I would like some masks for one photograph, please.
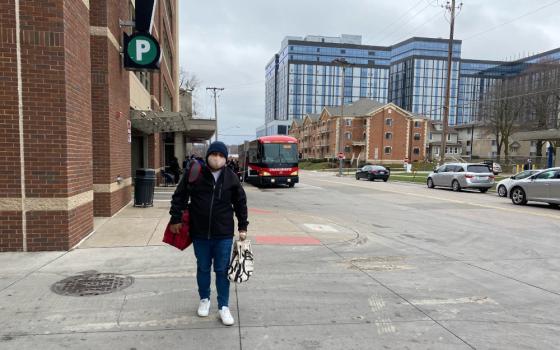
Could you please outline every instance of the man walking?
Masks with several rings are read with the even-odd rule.
[[[197,313],[201,317],[208,317],[211,303],[210,296],[211,268],[213,264],[217,294],[218,312],[222,323],[229,326],[234,324],[234,319],[229,309],[229,290],[230,284],[227,274],[234,234],[234,224],[233,215],[237,216],[239,239],[243,241],[246,237],[248,222],[246,195],[240,183],[238,178],[230,168],[225,166],[229,151],[224,143],[216,141],[209,146],[206,157],[206,165],[202,166],[200,178],[194,184],[188,185],[188,169],[182,178],[172,198],[170,211],[171,217],[171,232],[178,233],[181,227],[181,216],[190,198],[188,206],[190,215],[190,235],[193,241],[194,250],[197,261],[197,280],[200,302]],[[189,193],[187,185],[191,188]]]

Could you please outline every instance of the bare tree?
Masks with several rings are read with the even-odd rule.
[[[519,78],[523,84],[527,102],[526,119],[527,124],[531,130],[543,130],[559,128],[560,86],[560,63],[552,61],[541,61],[541,62],[530,64]],[[542,147],[545,142],[551,140],[537,140],[537,156],[542,156]]]
[[[497,157],[499,161],[503,150],[507,162],[509,159],[509,148],[511,135],[518,130],[524,105],[525,104],[518,81],[514,79],[504,79],[497,81],[484,97],[481,105],[482,109],[480,117],[480,123],[486,128],[487,132],[495,137]]]
[[[185,111],[194,115],[198,114],[198,102],[196,96],[195,90],[201,85],[200,79],[193,73],[188,72],[181,67],[179,73],[179,84],[181,99],[181,109]]]
[[[200,86],[201,82],[198,77],[194,73],[188,72],[181,67],[179,73],[179,84],[180,89],[189,91],[193,91]]]

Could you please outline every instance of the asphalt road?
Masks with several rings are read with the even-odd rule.
[[[191,247],[181,252],[160,242],[168,220],[169,200],[174,188],[157,188],[153,208],[135,208],[129,205],[112,218],[96,218],[96,232],[76,249],[68,252],[0,253],[0,350],[25,349],[59,350],[66,349],[237,349],[241,350],[378,349],[546,349],[560,349],[560,210],[543,205],[516,207],[508,200],[477,192],[455,192],[406,183],[357,181],[352,177],[338,178],[329,174],[302,172],[301,183],[294,188],[258,188],[246,184],[249,210],[249,233],[255,256],[255,273],[247,283],[231,286],[230,305],[236,320],[235,327],[224,327],[217,318],[215,303],[209,317],[201,318],[195,314],[198,303],[195,256]],[[93,271],[132,277],[135,282],[125,289],[88,297],[66,296],[55,293],[52,288],[67,278],[84,275]]]
[[[446,189],[430,189],[418,184],[357,181],[349,177],[341,178],[316,172],[301,172],[301,183],[294,188],[273,188],[257,189],[248,185],[250,206],[276,211],[312,215],[323,218],[326,225],[341,227],[354,233],[353,239],[325,245],[311,252],[307,265],[316,267],[315,254],[326,251],[332,260],[321,260],[323,272],[332,270],[338,280],[331,281],[334,291],[344,293],[362,314],[351,314],[357,310],[336,304],[337,299],[317,286],[317,293],[340,317],[375,324],[373,328],[334,328],[322,333],[303,325],[294,335],[304,337],[318,348],[340,348],[325,340],[328,334],[340,334],[342,344],[347,348],[369,348],[366,343],[376,344],[370,348],[452,349],[560,349],[560,210],[543,205],[515,206],[509,200],[473,191],[456,193]],[[339,264],[346,264],[350,273],[345,277],[339,276]],[[319,279],[310,272],[307,277],[312,284]],[[327,321],[331,313],[325,311]]]

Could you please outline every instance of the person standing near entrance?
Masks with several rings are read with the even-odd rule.
[[[247,235],[248,217],[246,194],[237,176],[225,163],[229,153],[224,143],[216,141],[209,146],[206,157],[206,165],[202,166],[200,178],[194,183],[190,185],[191,190],[188,194],[188,169],[183,175],[172,197],[170,210],[171,218],[170,222],[172,232],[176,233],[180,232],[182,211],[188,206],[190,215],[190,235],[193,241],[194,250],[197,262],[197,281],[200,300],[198,311],[199,317],[205,317],[209,315],[211,303],[210,294],[211,272],[212,264],[215,274],[219,317],[224,325],[233,325],[235,321],[229,309],[229,293],[230,283],[227,276],[234,234],[234,223],[233,214],[237,217],[238,224],[239,240],[245,240]]]

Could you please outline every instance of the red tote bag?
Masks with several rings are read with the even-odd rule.
[[[189,234],[189,213],[188,209],[185,209],[182,216],[182,224],[180,232],[177,234],[172,233],[170,229],[170,225],[168,224],[164,233],[163,242],[175,247],[178,249],[183,250],[190,246],[192,242],[191,238]]]

